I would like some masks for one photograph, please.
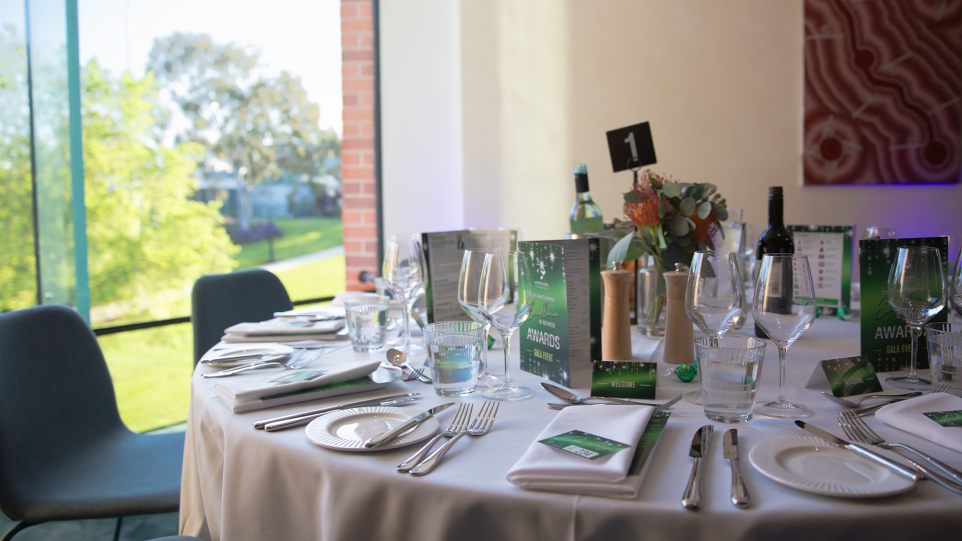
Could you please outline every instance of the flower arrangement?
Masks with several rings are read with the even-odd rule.
[[[624,194],[624,213],[627,221],[616,221],[614,236],[622,236],[609,253],[608,266],[616,262],[622,263],[637,259],[645,254],[653,256],[663,270],[674,270],[676,262],[689,266],[695,250],[714,249],[713,236],[723,233],[720,222],[728,219],[726,200],[718,193],[715,185],[707,183],[683,183],[647,170],[642,172],[640,181],[628,192]]]

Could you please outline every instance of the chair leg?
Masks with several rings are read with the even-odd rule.
[[[121,529],[122,521],[122,516],[118,517],[117,516],[117,521],[113,539],[113,541],[119,541],[119,538]]]
[[[16,524],[0,538],[0,541],[9,541],[13,538],[15,534],[24,529],[31,526],[35,525],[35,523],[24,522],[20,522]]]

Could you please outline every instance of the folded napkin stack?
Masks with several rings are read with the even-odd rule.
[[[313,321],[297,318],[288,318],[277,318],[257,323],[241,323],[226,329],[222,341],[228,343],[267,342],[287,343],[306,340],[320,340],[327,341],[340,339],[336,333],[345,326],[345,321],[341,319],[321,321]]]
[[[224,378],[216,381],[214,391],[235,413],[312,399],[316,399],[350,393],[355,387],[358,391],[375,389],[370,385],[376,385],[367,376],[378,369],[379,360],[350,362],[316,368],[305,368],[298,372],[324,372],[319,376],[309,380],[284,383],[272,381],[287,375],[295,375],[297,371],[264,369],[262,375]],[[314,389],[331,392],[311,393]],[[348,384],[357,381],[357,386]]]
[[[587,407],[571,407],[563,409],[541,433],[518,462],[512,467],[507,476],[507,480],[523,489],[591,495],[634,500],[638,493],[646,470],[640,463],[633,471],[629,471],[641,437],[652,416],[654,408],[647,406],[611,406],[600,405]],[[572,431],[577,430],[629,445],[629,448],[592,460],[584,459],[543,444],[539,441]]]
[[[962,453],[962,426],[944,427],[923,414],[928,413],[958,411],[962,410],[962,398],[948,393],[934,393],[890,404],[879,409],[875,414],[876,418],[887,424],[958,452]]]

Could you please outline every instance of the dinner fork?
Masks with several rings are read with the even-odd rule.
[[[852,439],[858,442],[870,444],[889,450],[902,449],[910,452],[920,457],[951,477],[959,485],[954,488],[962,491],[962,473],[954,469],[938,460],[904,444],[886,442],[859,417],[851,412],[841,412],[838,416],[838,421],[844,432]],[[922,472],[932,475],[923,466]],[[910,460],[913,464],[919,467],[917,463]]]
[[[411,470],[410,473],[415,476],[425,475],[437,467],[444,456],[451,447],[466,433],[472,436],[483,436],[489,432],[500,407],[500,402],[489,401],[485,401],[478,414],[468,427],[455,435],[440,448]]]
[[[423,374],[423,369],[414,369],[410,375],[406,377],[403,381],[409,381],[420,380]]]
[[[941,382],[934,387],[928,394],[932,394],[942,392],[952,394],[949,386],[943,382]]]
[[[241,366],[221,371],[201,375],[205,378],[213,378],[226,377],[252,370],[267,368],[281,367],[287,370],[296,370],[308,365],[321,355],[324,350],[320,349],[310,357],[300,360],[307,350],[301,348],[297,353],[293,355],[285,362],[274,361],[270,362],[258,362],[246,364]]]
[[[444,431],[433,438],[416,453],[406,460],[401,464],[397,466],[397,472],[406,473],[416,466],[442,437],[453,437],[467,429],[468,421],[473,411],[473,406],[465,403],[461,403],[458,408],[447,430]]]

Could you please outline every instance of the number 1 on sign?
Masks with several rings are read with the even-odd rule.
[[[623,141],[628,144],[629,144],[632,156],[632,162],[636,164],[639,160],[635,139],[634,132],[629,132],[628,137]]]

